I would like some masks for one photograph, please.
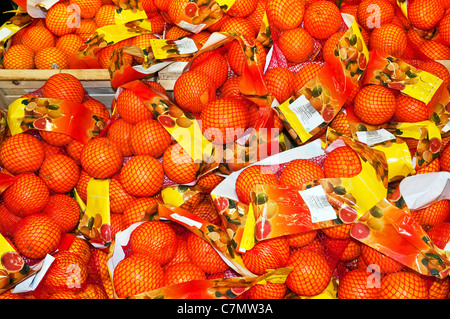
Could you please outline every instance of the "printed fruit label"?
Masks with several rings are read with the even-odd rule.
[[[445,87],[442,91],[440,96],[435,106],[432,114],[429,120],[436,124],[436,126],[440,129],[442,138],[450,136],[450,97],[449,90]]]
[[[0,294],[5,291],[16,285],[23,280],[32,273],[30,268],[8,240],[0,234]]]
[[[185,57],[189,57],[198,51],[201,47],[197,42],[192,39],[187,37],[184,37],[177,40],[165,39],[151,39],[150,42],[153,54],[155,59],[165,59]]]
[[[7,21],[0,27],[0,48],[4,48],[5,46],[6,41],[10,38],[16,33],[23,28],[29,25],[33,20],[27,13],[23,13],[19,12],[17,14],[12,17]]]

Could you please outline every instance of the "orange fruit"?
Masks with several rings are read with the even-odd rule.
[[[255,31],[259,33],[260,29],[262,25],[263,18],[266,11],[266,2],[268,1],[262,0],[257,0],[256,2],[256,6],[252,13],[249,14],[246,18],[252,25]]]
[[[359,241],[355,240],[356,239],[351,238],[346,247],[342,253],[340,257],[340,260],[345,261],[349,261],[353,260],[357,258],[361,255],[361,250]]]
[[[430,227],[435,226],[439,223],[444,221],[448,221],[450,216],[450,200],[444,199],[431,204],[424,208],[415,210],[411,209],[411,216],[425,229]]]
[[[90,18],[92,19],[80,19],[80,26],[76,28],[75,33],[77,35],[81,38],[83,42],[87,41],[94,33],[97,29],[98,28],[94,18]]]
[[[101,7],[102,5],[102,0],[71,0],[69,1],[71,5],[78,5],[80,10],[79,12],[81,18],[94,18],[97,13]]]
[[[298,248],[303,247],[307,245],[312,242],[316,238],[318,231],[316,230],[309,230],[311,231],[307,231],[288,235],[286,235],[286,239],[288,240],[288,243],[291,248]]]
[[[159,83],[154,81],[149,80],[147,81],[142,81],[149,86],[158,93],[160,93],[168,97],[169,97],[169,95],[167,91],[164,87],[164,86]]]
[[[1,234],[5,237],[11,238],[18,224],[22,219],[23,218],[12,213],[7,209],[5,204],[4,203],[0,203],[0,234]]]
[[[232,6],[231,6],[227,12],[227,14],[228,14],[235,17],[246,17],[251,14],[255,10],[257,6],[258,0],[236,0]]]
[[[0,299],[24,299],[23,294],[19,293],[13,293],[12,290],[7,290],[0,294]]]
[[[79,256],[86,265],[88,264],[91,256],[91,250],[88,242],[83,238],[74,236],[71,244],[67,250],[70,252],[75,254]]]
[[[87,267],[82,258],[76,254],[69,251],[64,250],[56,252],[53,256],[55,258],[48,269],[42,283],[46,286],[58,288],[80,289],[86,281],[88,276]]]
[[[172,25],[167,31],[165,35],[165,39],[168,39],[177,40],[182,37],[187,37],[193,34],[191,32],[180,27],[176,25]]]
[[[270,269],[275,269],[285,267],[289,259],[290,249],[288,241],[285,237],[277,237],[257,242],[251,249],[245,251],[242,255],[242,260],[246,268],[253,273],[260,276]]]
[[[200,44],[202,46],[204,45],[211,35],[211,32],[207,31],[208,30],[204,30],[200,32],[195,34],[190,35],[189,37]]]
[[[441,43],[434,41],[430,40],[426,40],[421,44],[419,48],[421,53],[427,58],[433,60],[446,60],[450,59],[450,48],[447,46]]]
[[[23,44],[17,44],[9,47],[5,52],[3,58],[3,65],[5,69],[35,69],[35,64],[34,60],[35,54],[29,47]]]
[[[197,56],[193,61],[190,67],[190,70],[195,70],[203,73],[207,75],[211,78],[214,83],[216,89],[220,87],[226,80],[228,76],[228,64],[226,58],[221,54],[217,51],[207,51],[209,52],[204,52]]]
[[[173,257],[165,266],[166,269],[178,263],[180,263],[191,262],[188,254],[187,237],[188,233],[183,233],[181,234],[177,233],[177,249],[175,254]]]
[[[154,31],[154,34],[162,35],[166,27],[167,22],[165,20],[165,16],[162,16],[162,12],[155,12],[153,15],[149,16],[149,20],[151,27],[153,33]]]
[[[324,172],[320,166],[314,162],[308,160],[302,159],[297,159],[288,163],[281,173],[280,178],[280,185],[289,186],[295,188],[303,188],[305,184],[325,177]]]
[[[110,120],[111,116],[108,107],[104,104],[98,100],[92,99],[87,98],[87,99],[83,101],[82,105],[89,109],[91,111],[97,116],[101,118],[106,123]]]
[[[66,54],[60,49],[56,47],[50,47],[42,49],[36,53],[35,57],[35,61],[36,69],[68,69],[68,58]]]
[[[287,287],[285,283],[273,283],[268,281],[264,284],[256,284],[251,287],[248,291],[248,299],[283,299],[287,292]]]
[[[211,200],[207,199],[206,199],[201,202],[193,209],[190,211],[194,214],[198,216],[206,221],[211,223],[213,224],[220,225],[221,220],[214,205]]]
[[[55,46],[65,52],[67,56],[71,56],[77,53],[79,49],[84,43],[83,39],[78,35],[76,34],[66,34],[68,35],[61,36],[56,42]]]
[[[354,102],[354,112],[357,117],[365,123],[375,125],[383,124],[389,121],[395,113],[396,107],[396,100],[394,94],[388,89],[379,85],[368,85],[361,88],[356,95]]]
[[[328,237],[334,239],[349,239],[350,237],[350,230],[352,229],[353,225],[354,224],[340,224],[340,225],[324,228],[321,229],[324,234]]]
[[[154,5],[159,9],[162,11],[166,11],[167,12],[169,4],[170,4],[172,0],[166,1],[168,0],[154,0]]]
[[[79,180],[76,186],[75,185],[75,189],[82,200],[85,204],[87,201],[87,189],[88,183],[92,177],[88,174],[82,169],[81,168]]]
[[[294,88],[293,89],[295,94],[297,92],[301,89],[321,71],[323,67],[323,63],[316,63],[312,62],[310,63],[306,63],[295,73],[293,83]]]
[[[450,80],[450,73],[448,69],[441,63],[437,61],[430,60],[421,61],[419,65],[420,70],[422,70],[430,73],[440,78],[443,82],[443,84],[442,84],[444,88],[449,86]]]
[[[94,20],[97,26],[97,28],[100,28],[107,25],[114,25],[115,23],[115,6],[113,5],[103,5],[98,9],[94,18]]]
[[[257,34],[252,25],[246,18],[238,17],[232,17],[224,21],[220,29],[220,32],[235,32],[239,33],[248,38],[256,38]]]
[[[413,0],[415,1],[408,6],[408,19],[412,26],[420,30],[429,30],[435,27],[443,17],[445,12],[444,8],[441,1],[437,0]]]
[[[352,137],[352,135],[350,129],[349,122],[347,118],[347,114],[344,112],[339,112],[335,117],[330,123],[329,126],[338,132],[345,136]]]
[[[140,197],[153,196],[161,189],[164,179],[164,172],[163,165],[158,160],[151,156],[147,155],[136,155],[126,162],[123,166],[120,173],[120,180],[125,191],[130,195]]]
[[[52,32],[43,26],[30,26],[27,30],[23,35],[22,40],[22,44],[24,44],[36,53],[42,49],[55,46],[55,37]]]
[[[123,214],[121,213],[115,213],[111,212],[110,216],[111,232],[111,238],[115,238],[116,234],[119,232],[124,230],[125,228],[123,221]]]
[[[305,5],[304,1],[286,0],[278,1],[280,0],[267,0],[266,5],[266,13],[268,18],[269,24],[283,30],[293,29],[299,27],[303,20],[305,12]]]
[[[130,144],[130,136],[133,129],[134,125],[128,122],[121,118],[115,120],[108,129],[107,136],[109,138],[118,144],[124,158],[133,155]]]
[[[198,180],[196,184],[197,185],[202,188],[203,192],[207,194],[211,193],[212,190],[224,180],[224,177],[214,173],[207,173],[209,174],[202,175]]]
[[[222,144],[233,142],[242,135],[247,128],[249,123],[249,116],[247,104],[240,99],[224,98],[219,98],[208,103],[201,112],[200,117],[202,131],[206,139],[215,143]]]
[[[18,216],[24,217],[24,216],[40,212],[44,209],[48,202],[49,198],[49,190],[44,181],[40,177],[30,173],[23,173],[16,176],[16,181],[3,192],[3,199],[5,204],[9,211]]]
[[[49,131],[39,131],[39,134],[43,141],[47,143],[52,146],[60,147],[66,145],[72,141],[73,139],[72,137],[64,133],[55,132]]]
[[[432,162],[425,166],[417,169],[416,172],[416,174],[423,174],[433,172],[437,172],[441,171],[440,165],[440,161],[439,157],[432,160]]]
[[[323,169],[324,173],[327,178],[337,178],[341,177],[348,178],[354,177],[360,173],[362,168],[360,159],[358,155],[348,146],[342,146],[334,149],[328,153],[324,163]]]
[[[28,258],[37,260],[44,258],[47,254],[51,254],[56,250],[60,243],[61,237],[61,233],[57,224],[50,218],[42,214],[38,213],[29,215],[23,218],[19,223],[16,230],[13,235],[13,242],[19,253]]]
[[[132,255],[121,260],[117,265],[114,270],[113,282],[116,294],[119,298],[123,298],[150,291],[162,287],[164,284],[164,271],[161,265],[151,257],[146,255]]]
[[[394,116],[395,120],[399,122],[417,122],[429,120],[432,113],[432,109],[423,102],[419,100],[404,94],[400,94],[396,97],[396,101],[397,107]]]
[[[414,48],[414,49],[418,49],[419,46],[427,40],[420,36],[416,29],[409,29],[406,33],[408,42],[408,46]]]
[[[147,13],[155,12],[159,10],[158,9],[155,4],[155,1],[153,0],[141,0],[141,4],[143,8],[143,10]]]
[[[151,212],[156,209],[159,202],[158,200],[152,197],[140,197],[142,198],[137,198],[128,204],[123,213],[123,223],[125,228],[127,228],[133,224],[141,221],[145,216],[146,212],[150,211]]]
[[[63,154],[56,154],[45,159],[39,171],[39,175],[51,191],[58,193],[68,193],[75,187],[78,182],[80,174],[80,168],[74,160],[68,156]]]
[[[441,222],[439,223],[427,230],[427,233],[433,243],[440,249],[444,249],[447,243],[450,242],[450,222]]]
[[[410,271],[402,271],[388,274],[382,278],[379,293],[379,299],[428,299],[428,291],[426,283],[424,279],[419,275]]]
[[[171,135],[156,119],[149,119],[148,120],[142,121],[134,125],[129,135],[130,148],[133,154],[138,155],[149,155],[158,158],[162,156],[164,152],[171,144]]]
[[[383,0],[363,0],[358,4],[357,16],[357,20],[360,26],[367,30],[372,30],[392,21],[395,15],[394,7],[389,1]]]
[[[450,15],[446,14],[440,21],[438,27],[438,32],[441,37],[446,44],[449,45],[450,45]]]
[[[156,261],[162,265],[166,264],[175,255],[177,248],[177,237],[175,232],[167,223],[160,221],[147,221],[140,225],[131,233],[130,240],[130,246],[132,254],[142,254],[150,256]]]
[[[80,218],[80,208],[75,200],[71,197],[65,194],[52,194],[49,198],[47,205],[42,212],[44,214],[54,220],[58,225],[62,234],[67,233],[75,229],[77,225]]]
[[[215,32],[220,32],[220,30],[222,26],[225,22],[227,20],[232,18],[232,16],[226,14],[224,15],[223,15],[221,19],[220,19],[216,22],[208,27],[206,30],[212,33]]]
[[[212,274],[227,270],[228,266],[219,254],[213,247],[211,244],[201,237],[194,233],[190,233],[187,237],[187,241],[188,255],[191,262],[199,267],[207,274]]]
[[[357,18],[357,14],[358,6],[357,4],[342,4],[340,8],[340,12],[343,13],[351,15],[356,18]]]
[[[253,190],[254,186],[259,184],[262,185],[268,184],[269,185],[278,185],[279,183],[278,176],[272,172],[270,168],[265,166],[257,165],[252,165],[245,168],[237,177],[235,187],[237,196],[240,201],[248,205],[251,201],[251,191]]]
[[[112,140],[106,137],[98,137],[89,141],[84,147],[80,156],[80,162],[83,169],[89,175],[95,178],[102,179],[108,178],[119,172],[122,167],[123,161],[123,157],[118,145]]]
[[[48,9],[45,19],[45,25],[47,29],[57,36],[61,36],[75,32],[76,27],[72,24],[74,20],[74,10],[68,8],[69,4],[64,2],[60,2],[55,4]]]
[[[387,23],[378,28],[375,28],[371,33],[369,44],[369,50],[374,50],[375,49],[398,58],[402,57],[406,49],[407,45],[407,37],[404,29],[396,25],[391,23]]]
[[[374,282],[373,286],[369,286],[368,283],[372,279],[368,277],[372,275],[371,273],[361,269],[354,269],[345,274],[343,278],[340,280],[337,293],[339,299],[378,299],[378,294],[380,289],[378,289]]]
[[[450,171],[450,147],[447,147],[443,149],[440,156],[440,160],[441,170],[444,171]]]
[[[315,45],[314,40],[310,34],[303,28],[300,27],[298,28],[291,29],[283,32],[279,38],[279,47],[282,52],[288,61],[294,63],[299,63],[307,61],[313,53]]]
[[[18,44],[22,44],[22,40],[23,36],[26,32],[32,25],[28,25],[28,26],[22,28],[12,35],[10,39],[10,47]],[[44,25],[45,27],[45,24]]]
[[[190,69],[189,71],[182,73],[177,79],[174,84],[173,93],[174,98],[178,106],[186,112],[190,112],[196,114],[200,114],[202,110],[208,103],[216,98],[216,93],[215,86],[212,79],[204,73]]]
[[[69,143],[65,145],[65,149],[68,156],[72,158],[78,165],[81,165],[80,160],[81,153],[84,146],[84,144],[74,139]]]
[[[331,279],[331,271],[329,266],[326,261],[322,256],[307,250],[299,249],[292,254],[289,258],[286,267],[293,267],[292,271],[289,274],[286,279],[286,286],[295,293],[301,296],[314,296],[322,292],[327,286]]]
[[[6,138],[3,142],[0,149],[0,161],[3,167],[9,172],[14,175],[27,172],[34,172],[39,169],[44,159],[44,150],[42,145],[36,137],[27,133],[20,133]]]
[[[247,62],[243,49],[239,41],[235,40],[227,44],[227,50],[226,57],[230,67],[232,71],[238,75],[243,75],[244,67]],[[257,53],[261,61],[261,65],[260,69],[262,74],[265,65],[267,56],[263,46],[258,40],[254,39],[253,41],[255,44]]]
[[[329,38],[332,34],[336,33],[341,26],[342,20],[339,8],[334,3],[329,1],[322,0],[320,1],[316,1],[309,5],[306,10],[304,16],[304,27],[308,33],[312,36],[317,39],[325,39]]]
[[[337,47],[337,45],[340,39],[344,36],[345,32],[343,31],[339,31],[329,36],[329,37],[325,42],[322,49],[322,52],[323,56],[325,62],[326,61],[331,57],[335,55],[335,51]]]
[[[429,286],[429,294],[428,299],[447,299],[448,295],[450,292],[450,280],[448,276],[444,278],[439,278],[433,277],[431,286]]]
[[[264,80],[266,84],[268,90],[277,100],[280,104],[289,99],[293,95],[294,91],[293,87],[294,75],[288,68],[280,67],[275,67],[266,71],[264,75]]]
[[[165,281],[166,286],[190,281],[195,280],[206,280],[207,278],[205,272],[201,268],[194,264],[190,262],[182,262],[171,265],[170,267],[165,267],[164,273]]]
[[[83,85],[79,79],[72,75],[67,73],[59,73],[53,75],[49,77],[42,87],[42,91],[43,97],[47,98],[51,98],[65,100],[78,103],[83,103],[85,95],[85,91]]]
[[[371,265],[373,264],[378,265],[380,269],[380,273],[387,274],[399,271],[403,269],[404,267],[402,264],[375,249],[370,246],[361,243],[361,256],[364,260],[367,265]]]
[[[194,162],[190,155],[179,143],[173,144],[164,151],[162,163],[165,174],[169,179],[178,184],[187,184],[192,182],[196,180],[197,175],[198,167]]]
[[[113,213],[122,213],[127,207],[135,198],[135,197],[127,193],[123,187],[120,181],[119,176],[121,175],[115,175],[110,181],[109,187],[110,205],[110,211]]]
[[[96,284],[91,283],[87,283],[81,292],[77,293],[77,299],[92,299],[96,300],[101,299],[108,299],[108,297],[105,292],[103,288]]]

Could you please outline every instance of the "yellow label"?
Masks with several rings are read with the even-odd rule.
[[[115,11],[115,15],[114,20],[117,25],[122,24],[129,23],[127,22],[138,20],[144,20],[148,18],[146,12],[143,10],[120,9],[119,9]]]
[[[27,100],[27,98],[19,98],[9,105],[7,115],[7,120],[8,126],[11,132],[11,135],[15,135],[23,132],[24,131],[21,127],[21,123],[17,120],[20,118],[24,118],[24,114],[25,106],[22,102]]]
[[[246,250],[250,250],[255,244],[255,228],[256,222],[254,213],[253,209],[253,205],[249,205],[248,207],[248,211],[244,230],[240,244],[240,248],[241,252],[245,252]]]
[[[423,71],[417,73],[418,79],[412,78],[409,80],[413,80],[414,84],[406,85],[404,90],[402,92],[427,104],[429,103],[443,82],[444,81],[433,74]]]
[[[393,181],[400,177],[405,177],[416,173],[413,166],[411,154],[408,147],[406,143],[393,143],[388,146],[380,145],[376,145],[372,147],[376,149],[385,153],[388,165],[388,177],[389,181]]]
[[[402,13],[403,13],[406,18],[408,17],[408,11],[407,9],[408,5],[408,1],[402,0],[397,0],[397,4],[399,8],[400,8]]]
[[[146,20],[141,21],[137,20],[131,26],[126,24],[122,24],[110,25],[104,26],[96,30],[96,33],[103,36],[104,41],[109,45],[134,37],[140,34],[144,31],[147,33],[152,32],[151,23]]]
[[[162,197],[165,204],[169,204],[177,207],[181,206],[184,202],[183,196],[180,192],[178,188],[179,187],[165,187],[161,192]]]
[[[16,251],[3,236],[3,235],[0,234],[0,256],[8,252],[16,252]],[[5,269],[4,265],[1,262],[0,265],[0,269]],[[19,259],[19,256],[18,257]]]
[[[437,138],[441,139],[440,131],[437,127],[433,122],[426,120],[428,121],[424,121],[413,123],[401,123],[396,127],[397,131],[403,132],[398,136],[403,137],[413,138],[419,140],[429,137],[428,138],[429,141],[433,138]]]
[[[191,38],[186,37],[178,40],[164,39],[151,39],[150,42],[151,46],[155,59],[164,60],[164,59],[191,56],[198,51],[197,43]]]
[[[226,12],[232,7],[236,0],[216,0],[217,4]]]
[[[290,108],[291,102],[290,104],[290,99],[288,99],[280,105],[275,107],[282,115],[289,124],[289,125],[296,133],[300,139],[301,141],[305,141],[309,140],[312,136],[304,127],[300,121],[298,115]]]

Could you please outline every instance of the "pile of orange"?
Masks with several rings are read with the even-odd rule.
[[[183,190],[198,186],[201,194],[184,206],[191,213],[215,226],[225,228],[224,221],[231,221],[209,195],[225,178],[213,171],[199,177],[199,166],[173,137],[161,122],[156,111],[130,88],[118,91],[111,106],[89,98],[78,78],[62,73],[48,79],[38,94],[45,98],[66,100],[82,104],[108,123],[104,133],[83,144],[67,134],[41,130],[31,130],[7,137],[0,146],[0,173],[14,176],[17,180],[0,195],[0,234],[9,240],[28,263],[36,263],[49,254],[56,258],[37,290],[27,293],[1,292],[0,298],[75,299],[127,298],[169,286],[196,280],[220,279],[240,276],[211,243],[174,221],[148,219],[164,201],[161,192],[167,185],[181,185]],[[441,78],[447,87],[450,82],[450,73],[438,60],[450,60],[450,7],[440,0],[414,0],[408,8],[408,20],[393,0],[344,1],[340,7],[328,0],[237,0],[219,21],[197,34],[174,24],[172,20],[181,14],[193,14],[193,2],[186,0],[140,0],[152,28],[152,34],[143,34],[100,50],[98,56],[101,67],[107,68],[112,49],[132,45],[144,48],[150,46],[150,39],[161,37],[172,39],[188,37],[204,44],[213,32],[241,32],[255,44],[255,55],[262,63],[261,74],[268,91],[280,104],[293,97],[322,70],[326,61],[335,54],[335,48],[346,29],[341,13],[353,15],[358,23],[367,46],[406,60],[417,60],[417,66]],[[240,254],[243,266],[258,277],[273,269],[292,267],[285,281],[262,281],[243,290],[236,298],[263,299],[291,299],[318,296],[338,279],[335,295],[340,299],[447,299],[450,295],[450,278],[429,278],[412,270],[351,236],[352,223],[338,217],[336,226],[257,241],[254,247]],[[240,85],[248,55],[236,39],[222,47],[199,55],[178,79],[169,93],[158,83],[142,79],[149,88],[165,95],[184,112],[187,121],[199,120],[204,137],[217,148],[224,148],[245,137],[246,130],[253,128],[260,112],[260,106],[242,94]],[[69,59],[98,28],[114,24],[115,3],[110,0],[71,0],[57,3],[49,9],[45,19],[39,19],[13,36],[2,60],[5,69],[67,68]],[[362,160],[350,146],[335,148],[320,161],[297,159],[276,171],[262,165],[250,165],[241,171],[233,187],[241,204],[252,205],[252,191],[257,184],[304,189],[319,179],[353,178],[361,172]],[[393,121],[418,122],[430,119],[432,111],[428,106],[395,90],[373,84],[357,87],[345,103],[344,110],[331,121],[330,127],[351,138],[348,115],[367,125],[381,125]],[[83,213],[73,193],[86,203],[88,196],[87,184],[91,179],[109,180],[110,220],[108,227],[111,238],[133,226],[125,256],[115,267],[112,277],[106,263],[112,252],[111,247],[95,247],[78,230]],[[446,199],[410,213],[442,250],[450,239],[450,201]],[[445,171],[450,172],[450,139],[443,135],[440,155],[429,165],[417,170],[417,174]],[[279,52],[272,53],[284,63],[271,63],[268,46],[257,38],[265,12]],[[369,286],[367,267],[375,263],[381,269],[379,286]],[[80,26],[70,25],[70,5],[78,5],[81,11]],[[283,122],[273,112],[273,127],[285,130]],[[142,64],[142,57],[129,55],[128,60],[135,65]],[[369,8],[378,8],[380,15],[374,18]],[[71,244],[67,245],[67,236],[76,234]],[[325,139],[326,127],[317,138]],[[416,152],[411,142],[411,155]],[[191,8],[183,11],[187,2]]]

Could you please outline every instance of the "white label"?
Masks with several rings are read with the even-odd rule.
[[[177,25],[181,28],[184,29],[193,33],[198,33],[204,29],[206,25],[207,24],[202,24],[196,25],[189,23],[183,20]]]
[[[450,120],[442,129],[443,132],[446,133],[450,130]]]
[[[325,121],[320,114],[309,102],[303,95],[298,98],[291,104],[289,106],[290,110],[295,113],[304,128],[308,133],[317,127]]]
[[[450,242],[448,242],[445,246],[443,250],[447,252],[450,252]]]
[[[14,32],[9,29],[5,27],[0,29],[0,41],[3,41],[10,37]]]
[[[395,136],[391,133],[389,132],[385,129],[379,129],[381,130],[367,131],[360,131],[356,132],[359,141],[368,145],[372,145],[376,144],[395,139]]]
[[[326,194],[322,186],[320,185],[299,192],[308,207],[310,211],[311,217],[312,222],[316,223],[319,222],[332,220],[337,218],[336,212],[327,199]]]
[[[194,40],[190,38],[184,38],[180,40],[176,40],[175,43],[177,46],[178,52],[181,54],[189,54],[194,53],[198,51],[198,49],[196,45]]]

